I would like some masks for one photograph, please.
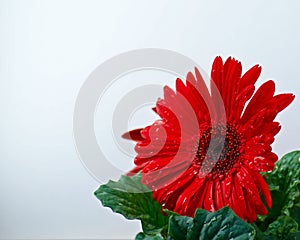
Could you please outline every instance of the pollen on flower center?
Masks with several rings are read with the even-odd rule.
[[[203,173],[217,175],[222,175],[229,171],[233,166],[236,162],[239,157],[240,153],[241,145],[241,140],[240,136],[234,128],[229,125],[226,126],[222,125],[215,125],[217,126],[207,128],[201,135],[199,140],[198,145],[196,156],[196,164],[200,167],[200,171]]]

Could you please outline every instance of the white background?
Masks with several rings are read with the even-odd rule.
[[[1,111],[0,124],[0,238],[5,239],[24,238],[28,239],[47,238],[101,238],[105,239],[132,238],[141,229],[138,221],[127,221],[123,217],[100,205],[92,194],[99,184],[86,170],[81,163],[75,149],[72,132],[72,116],[76,97],[81,86],[87,77],[97,66],[110,57],[129,50],[148,47],[165,48],[181,53],[195,60],[201,66],[209,72],[213,58],[217,55],[225,57],[231,55],[241,60],[246,69],[259,62],[264,68],[259,83],[269,79],[275,79],[278,92],[293,92],[296,96],[294,103],[278,117],[283,126],[274,146],[274,150],[280,156],[289,151],[300,148],[299,140],[300,130],[300,81],[299,77],[300,41],[300,4],[296,1],[263,1],[259,0],[243,1],[185,1],[147,0],[92,1],[0,0],[0,107]]]

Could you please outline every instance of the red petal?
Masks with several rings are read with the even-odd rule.
[[[269,144],[261,143],[249,144],[249,146],[247,142],[246,148],[247,152],[253,152],[251,153],[255,156],[260,156],[267,152],[270,152],[272,149],[270,145]]]
[[[269,108],[264,108],[264,109],[259,111],[259,112],[252,114],[254,115],[250,117],[247,122],[243,124],[244,133],[243,133],[246,138],[250,138],[256,135],[263,134],[265,128],[266,129],[269,123],[270,124],[271,124],[276,116],[276,109],[272,108],[268,109]]]
[[[211,73],[211,78],[210,85],[212,100],[217,112],[218,113],[214,114],[218,116],[218,118],[222,118],[226,117],[226,111],[225,113],[224,111],[225,107],[224,102],[222,95],[223,82],[223,63],[222,59],[219,55],[218,57],[216,57],[213,63]],[[225,116],[221,116],[224,115],[225,115]]]
[[[208,110],[208,105],[211,103],[205,101],[203,97],[199,91],[188,81],[187,82],[187,90],[188,88],[190,102],[193,107],[194,110],[198,117],[199,125],[201,121],[204,121],[210,119],[210,114]],[[211,113],[214,113],[214,108],[213,108],[209,110],[213,112]]]
[[[139,141],[145,140],[144,139],[141,134],[141,132],[142,128],[138,129],[132,130],[128,132],[127,132],[122,135],[122,138],[130,140]]]
[[[218,210],[225,206],[223,199],[223,195],[221,187],[221,184],[219,180],[216,180],[215,185],[215,190],[214,205],[216,208],[216,210]]]
[[[278,112],[279,112],[286,108],[294,99],[296,97],[292,94],[280,94],[275,96],[274,95],[274,100],[276,104],[277,113]]]
[[[224,84],[223,82],[224,88],[219,90],[222,91],[222,94],[224,102],[227,115],[227,118],[230,118],[231,114],[235,111],[235,102],[238,85],[241,76],[242,70],[242,66],[240,62],[232,58],[228,58],[225,63],[224,66]]]
[[[176,116],[172,110],[168,105],[163,99],[159,99],[156,104],[156,108],[157,112],[162,119],[164,119],[164,121],[175,129],[179,128],[179,123]]]
[[[200,198],[206,193],[203,194],[203,190],[206,190],[205,178],[196,178],[194,182],[185,189],[179,197],[177,201],[175,206],[174,211],[179,213],[183,215],[187,215],[191,217],[193,217],[194,213],[200,203],[202,206],[203,199]],[[191,202],[192,197],[196,198],[197,201]]]
[[[259,172],[255,171],[253,171],[249,169],[248,171],[252,174],[252,177],[256,185],[260,191],[264,199],[267,204],[267,205],[270,209],[272,206],[272,200],[270,192],[268,186],[266,182]]]
[[[265,126],[264,127],[264,128],[262,129],[263,133],[267,134],[266,133],[272,134],[274,136],[280,131],[281,127],[279,123],[277,122],[272,122],[270,123],[269,123]]]
[[[197,81],[196,84],[192,83],[203,98],[206,103],[209,103],[211,99],[209,98],[211,97],[206,84],[201,74],[197,68],[195,66],[195,73]]]
[[[261,86],[254,95],[253,97],[248,104],[242,117],[242,123],[244,123],[248,120],[254,115],[262,109],[273,97],[273,96],[275,89],[275,85],[273,81],[271,80],[270,80],[261,85]]]
[[[223,62],[221,57],[219,56],[217,56],[214,61],[212,66],[211,75],[211,85],[213,80],[214,85],[216,85],[220,92],[220,89],[222,89],[223,77]],[[211,87],[212,90],[212,85]]]
[[[270,171],[274,169],[274,162],[276,162],[278,158],[277,155],[271,152],[263,154],[262,156],[258,156],[252,153],[253,152],[247,153],[249,152],[245,153],[244,154],[244,159],[245,157],[244,164],[245,164],[249,167],[247,168],[260,172],[266,172]]]
[[[178,78],[176,81],[176,85],[177,93],[182,95],[188,102],[189,104],[193,109],[193,113],[197,116],[199,123],[203,121],[205,119],[209,119],[209,115],[207,105],[203,98],[203,97],[200,92],[196,89],[194,84],[192,82],[196,81],[194,77],[191,73],[188,73],[186,82],[187,86],[184,85],[182,81]],[[188,110],[185,107],[184,111]]]
[[[144,167],[147,163],[145,163],[141,165],[135,167],[126,174],[128,176],[133,176],[140,172]]]
[[[252,222],[256,221],[257,217],[255,210],[252,206],[251,203],[252,200],[248,198],[245,198],[245,202],[247,207],[247,218],[248,222],[252,223]]]
[[[192,195],[191,204],[193,204],[197,207],[195,208],[204,208],[204,200],[207,196],[208,186],[208,182],[209,180],[205,178],[201,178],[203,179],[203,181],[201,189],[199,189],[198,193],[193,196]]]
[[[275,153],[271,152],[269,154],[268,152],[265,156],[265,158],[266,158],[270,161],[274,163],[278,160],[278,157]]]
[[[179,197],[187,187],[193,183],[195,176],[193,173],[194,169],[190,168],[181,176],[178,179],[167,186],[158,190],[153,192],[153,197],[162,205],[164,205],[164,208],[170,209],[174,209],[176,204],[176,202]]]
[[[254,92],[255,88],[253,85],[250,85],[242,90],[237,96],[235,100],[236,102],[236,109],[233,111],[231,112],[235,115],[232,116],[236,118],[234,119],[238,119],[240,118],[246,102],[250,99]]]
[[[233,196],[234,200],[237,204],[237,205],[240,210],[240,214],[239,216],[244,219],[248,218],[247,217],[247,209],[245,201],[245,198],[242,186],[241,185],[236,176],[234,176],[233,179],[234,183],[233,186],[234,184],[233,190],[234,188],[235,195]]]
[[[241,167],[239,172],[237,172],[237,176],[246,193],[245,196],[245,197],[249,199],[250,202],[254,207],[255,208],[257,213],[263,215],[267,214],[267,210],[260,198],[257,187],[255,184],[253,179],[249,172],[243,167]]]
[[[272,171],[274,168],[274,162],[269,160],[267,157],[261,157],[259,156],[254,158],[254,164],[256,167],[257,168],[252,168],[255,170],[261,172],[265,172]]]
[[[207,183],[207,191],[206,195],[204,199],[204,204],[203,202],[204,209],[208,210],[209,211],[214,212],[216,209],[214,205],[213,199],[214,199],[213,193],[214,191],[214,182],[212,180]]]
[[[242,211],[239,199],[238,199],[236,191],[234,184],[233,183],[232,190],[232,196],[231,194],[229,201],[230,199],[229,203],[230,201],[230,206],[233,210],[240,218],[245,219],[244,214],[247,212],[242,212]]]
[[[253,86],[258,79],[260,75],[261,71],[261,67],[259,65],[255,65],[245,73],[242,77],[240,81],[239,89],[240,91],[247,87],[248,86]]]
[[[229,205],[229,199],[231,195],[231,189],[232,181],[232,177],[233,176],[229,175],[221,182],[223,195],[224,205]]]
[[[184,95],[180,94],[175,95],[175,93],[170,88],[166,87],[164,89],[165,100],[169,109],[171,110],[179,125],[177,128],[180,128],[182,132],[188,135],[194,135],[199,132],[199,124],[196,113],[193,109],[193,106]]]

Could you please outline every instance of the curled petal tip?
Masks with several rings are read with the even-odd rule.
[[[122,138],[129,140],[140,141],[144,139],[141,134],[141,132],[142,128],[138,129],[132,130],[121,135]]]

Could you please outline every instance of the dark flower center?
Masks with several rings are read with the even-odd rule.
[[[229,171],[233,167],[237,160],[240,154],[241,142],[240,136],[234,128],[228,125],[226,126],[222,125],[218,125],[213,127],[210,127],[201,134],[198,144],[198,147],[196,157],[196,163],[200,168],[200,172],[204,174],[223,175]]]

